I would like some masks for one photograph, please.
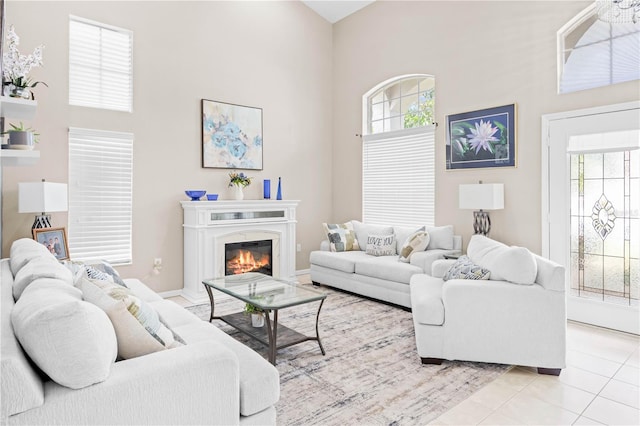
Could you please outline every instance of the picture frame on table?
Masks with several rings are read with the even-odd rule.
[[[462,113],[447,116],[446,170],[457,169],[507,167],[516,167],[516,103],[507,105]]]
[[[32,229],[33,239],[39,243],[44,245],[58,260],[65,260],[69,259],[69,250],[67,241],[66,230],[63,226],[59,228],[36,228]]]
[[[233,104],[224,102],[202,99],[201,107],[202,117],[202,168],[209,168],[263,170],[263,117],[261,108]]]

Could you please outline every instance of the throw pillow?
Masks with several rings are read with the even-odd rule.
[[[354,229],[356,236],[357,241],[360,243],[360,249],[364,252],[367,248],[367,244],[363,243],[368,241],[368,235],[389,235],[394,233],[393,227],[387,226],[373,225],[365,224],[361,222],[356,220],[352,220],[351,223]],[[396,249],[394,248],[394,255]]]
[[[537,263],[533,255],[530,251],[523,247],[509,246],[481,235],[473,235],[469,243],[467,249],[467,253],[471,260],[477,264],[491,271],[493,280],[499,280],[508,281],[516,284],[529,285],[535,282],[537,275]]]
[[[347,251],[360,250],[357,238],[351,223],[349,222],[343,224],[331,224],[323,223],[324,229],[330,244],[330,250],[333,252],[342,252]]]
[[[367,239],[366,253],[370,255],[377,256],[387,256],[396,254],[395,239],[395,235],[392,234],[388,235],[369,235]]]
[[[405,227],[393,226],[393,232],[396,236],[396,253],[400,253],[405,242],[411,235],[418,231],[426,231],[426,228],[423,226],[417,229],[414,227]]]
[[[14,300],[18,300],[26,288],[35,280],[41,278],[53,278],[58,279],[71,286],[72,284],[72,275],[70,271],[62,265],[54,258],[46,256],[31,258],[15,275],[12,291],[13,291]]]
[[[26,238],[21,238],[12,243],[10,251],[10,268],[14,276],[18,273],[18,271],[32,259],[36,257],[46,257],[57,261],[54,255],[43,245],[34,240]]]
[[[42,278],[34,281],[24,291],[11,312],[11,321],[16,336],[24,350],[35,364],[54,381],[61,385],[74,389],[79,389],[106,380],[117,354],[117,344],[113,326],[104,312],[92,304],[82,301],[80,290],[61,280]]]
[[[156,311],[147,303],[135,296],[131,290],[108,281],[94,280],[83,278],[81,288],[85,300],[96,305],[105,311],[112,323],[117,337],[118,355],[124,359],[129,359],[170,348],[175,346],[172,332],[162,324]]]
[[[96,262],[91,262],[85,266],[91,268],[93,274],[100,275],[100,277],[96,276],[95,279],[105,279],[108,281],[110,281],[122,286],[127,287],[117,271],[106,261],[100,261]],[[90,274],[88,278],[94,278]],[[87,269],[88,274],[90,269]],[[101,274],[96,274],[99,272]]]
[[[457,260],[443,276],[443,280],[446,281],[454,279],[490,280],[491,271],[485,269],[478,265],[474,264],[468,256],[464,255],[458,258]]]
[[[433,227],[427,227],[427,232],[429,232],[430,237],[430,241],[428,246],[428,250],[438,249],[451,250],[454,248],[453,238],[454,236],[453,225],[445,225],[447,226]]]
[[[425,250],[429,243],[430,237],[428,232],[420,230],[409,236],[403,245],[400,251],[399,256],[400,254],[399,260],[407,263],[410,261],[410,257],[416,252]]]

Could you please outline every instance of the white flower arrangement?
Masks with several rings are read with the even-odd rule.
[[[42,54],[44,47],[43,45],[37,46],[31,55],[23,55],[18,51],[19,39],[12,24],[10,27],[6,37],[7,45],[7,50],[3,55],[3,84],[7,85],[11,84],[17,88],[29,88],[34,87],[38,84],[41,83],[47,86],[43,81],[32,82],[28,75],[32,69],[43,65]]]

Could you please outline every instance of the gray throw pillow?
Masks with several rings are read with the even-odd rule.
[[[443,280],[446,281],[453,279],[489,280],[491,274],[489,270],[485,269],[480,266],[473,263],[468,256],[464,255],[457,260],[443,276]]]

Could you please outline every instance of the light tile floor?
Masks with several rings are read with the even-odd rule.
[[[559,377],[538,374],[534,368],[515,367],[433,421],[432,425],[517,425],[521,424],[538,425],[640,425],[640,336],[623,333],[569,321],[567,335],[567,368],[563,369]],[[169,298],[183,306],[191,306],[190,302],[178,296]],[[309,275],[298,276],[299,282],[309,282]]]
[[[540,375],[533,368],[515,367],[447,412],[430,424],[437,425],[458,425],[462,424],[503,425],[528,424],[535,425],[624,425],[640,425],[640,336],[627,334],[569,321],[567,339],[567,366],[559,377]]]

